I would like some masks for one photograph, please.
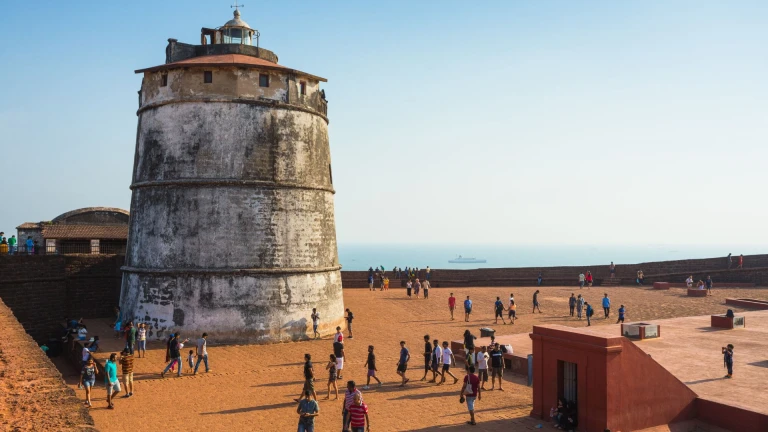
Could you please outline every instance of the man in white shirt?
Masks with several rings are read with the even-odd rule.
[[[207,349],[207,333],[203,333],[201,338],[198,339],[196,344],[198,349],[196,350],[197,356],[197,361],[195,365],[193,375],[196,374],[201,361],[205,363],[206,373],[210,372],[208,360]]]
[[[484,386],[488,379],[488,363],[489,355],[487,351],[487,347],[483,346],[480,351],[476,353],[476,359],[475,361],[478,368],[478,377],[480,380],[482,389],[485,390]]]
[[[432,361],[431,366],[433,374],[433,379],[428,382],[432,383],[436,383],[436,376],[438,375],[442,376],[440,368],[442,361],[442,350],[437,339],[433,341],[434,348],[432,352],[432,356],[431,361]]]
[[[450,371],[450,367],[451,365],[455,366],[455,359],[454,355],[452,351],[449,347],[449,343],[445,340],[442,344],[442,374],[441,381],[438,385],[444,384],[445,380],[445,375],[446,373],[455,379],[453,384],[456,384],[458,382],[458,378],[453,375]]]
[[[319,334],[318,330],[320,315],[316,310],[317,309],[313,307],[311,317],[313,324],[314,339],[320,338],[320,334]]]
[[[585,281],[585,276],[583,272],[582,271],[579,275],[579,280],[580,288],[583,288]]]

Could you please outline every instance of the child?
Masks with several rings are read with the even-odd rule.
[[[366,385],[365,384],[364,389],[368,390],[371,378],[375,379],[378,383],[379,387],[381,387],[382,383],[376,375],[377,370],[375,361],[374,346],[369,344],[368,351],[368,357],[366,362],[364,366],[368,369]]]
[[[388,277],[384,279],[384,290],[388,290],[389,289],[389,285],[390,281]]]
[[[616,323],[624,323],[625,319],[625,306],[622,304],[619,309],[618,312],[618,319]]]
[[[193,369],[194,367],[194,356],[195,358],[194,350],[189,350],[189,352],[187,360],[190,367],[191,368]]]
[[[725,347],[722,347],[722,352],[724,356],[724,365],[727,369],[727,374],[724,378],[728,379],[732,378],[733,372],[733,353],[734,345],[729,344]]]

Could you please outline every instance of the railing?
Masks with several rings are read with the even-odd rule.
[[[97,245],[83,244],[68,244],[64,243],[56,246],[36,246],[28,247],[25,245],[17,245],[15,248],[4,244],[0,245],[0,255],[56,255],[79,254],[111,254],[124,255],[126,251],[126,244],[101,244]]]

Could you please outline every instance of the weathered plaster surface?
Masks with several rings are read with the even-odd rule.
[[[166,102],[140,111],[134,175],[129,240],[121,299],[125,317],[152,323],[154,338],[175,331],[198,333],[205,331],[221,340],[264,342],[305,338],[312,307],[316,307],[323,317],[321,332],[331,334],[337,325],[343,325],[343,303],[337,253],[327,123],[324,117],[310,112],[287,109],[284,105],[268,106],[237,102],[252,97],[283,97],[295,82],[282,76],[263,91],[258,85],[258,71],[225,67],[214,71],[213,84],[202,84],[202,72],[190,68],[170,71],[167,87],[159,87],[159,73],[146,73],[143,87],[144,103]],[[288,103],[298,105],[309,104],[319,96],[317,83],[307,83],[308,95]]]

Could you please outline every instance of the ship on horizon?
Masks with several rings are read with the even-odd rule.
[[[463,257],[462,255],[458,255],[458,257],[454,259],[447,261],[450,263],[461,263],[465,264],[470,263],[484,263],[488,262],[484,259],[479,259],[472,257]]]

